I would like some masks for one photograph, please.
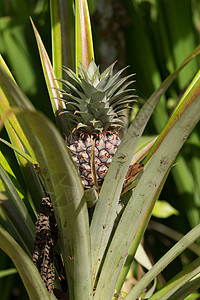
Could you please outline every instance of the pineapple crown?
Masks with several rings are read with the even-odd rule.
[[[70,69],[64,66],[63,69],[74,84],[73,84],[66,80],[58,80],[63,83],[64,88],[60,91],[63,97],[59,99],[66,102],[66,109],[63,113],[67,114],[67,120],[70,133],[75,130],[91,133],[98,133],[107,130],[112,130],[116,128],[118,129],[123,126],[123,121],[122,121],[124,110],[128,108],[128,104],[134,101],[134,95],[129,93],[135,90],[126,88],[133,82],[128,79],[134,75],[125,76],[127,77],[120,78],[121,73],[127,68],[122,69],[115,74],[113,74],[114,63],[110,66],[100,75],[99,67],[95,64],[94,60],[92,60],[87,70],[81,63],[78,72],[78,76]]]

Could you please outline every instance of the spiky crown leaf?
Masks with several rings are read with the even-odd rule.
[[[122,119],[124,110],[127,109],[129,103],[134,101],[134,95],[128,93],[134,90],[126,88],[133,82],[128,79],[134,75],[130,75],[123,78],[120,78],[121,73],[127,68],[122,69],[113,75],[113,70],[115,63],[109,66],[101,75],[98,67],[93,60],[92,60],[87,70],[81,63],[81,65],[78,71],[78,77],[71,69],[64,67],[63,69],[72,80],[74,85],[66,80],[58,80],[63,83],[64,89],[60,90],[63,97],[61,100],[66,102],[66,110],[63,112],[67,114],[67,120],[71,126],[70,131],[77,130],[92,133],[96,133],[116,128],[122,127],[123,125]]]

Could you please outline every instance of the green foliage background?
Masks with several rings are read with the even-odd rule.
[[[137,105],[133,107],[130,117],[132,119],[138,109],[167,76],[192,52],[199,43],[200,19],[200,4],[198,0],[123,0],[109,1],[110,15],[104,10],[106,1],[94,1],[88,1],[92,19],[92,23],[94,35],[96,59],[99,64],[106,67],[115,60],[118,59],[118,65],[131,65],[127,72],[136,72],[136,82],[134,86],[139,97]],[[42,0],[9,0],[0,1],[0,51],[19,85],[35,106],[54,121],[54,117],[51,108],[34,35],[29,18],[32,17],[42,38],[49,55],[51,58],[50,17],[48,1]],[[199,222],[200,218],[200,129],[198,125],[189,138],[177,158],[160,198],[167,201],[180,212],[178,216],[172,216],[166,219],[154,219],[182,233],[186,233]],[[154,135],[160,133],[179,98],[199,68],[200,59],[194,59],[181,73],[162,99],[156,109],[146,131],[146,135]],[[0,283],[1,299],[27,299],[27,295],[17,274],[5,276],[1,271],[13,266],[10,260],[1,250],[0,254]],[[152,230],[150,222],[145,241],[147,250],[151,249],[152,260],[157,261],[172,244],[171,240]],[[165,270],[163,274],[167,279],[176,273],[191,257],[183,255]],[[12,153],[7,147],[0,144],[0,148],[11,163],[16,173],[20,175],[15,159]],[[105,29],[112,31],[112,39],[104,35]],[[110,24],[118,24],[117,31],[111,28]],[[120,21],[120,8],[123,12],[122,17],[126,22]],[[6,133],[2,131],[1,136],[5,137]],[[21,176],[22,185],[25,187]],[[105,26],[104,31],[101,26]],[[122,47],[117,43],[122,43]]]

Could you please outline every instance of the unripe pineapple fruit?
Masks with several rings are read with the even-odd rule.
[[[64,67],[64,70],[72,80],[74,84],[66,80],[60,80],[63,84],[64,88],[61,92],[62,96],[61,100],[66,102],[66,109],[64,112],[66,115],[66,120],[69,130],[66,134],[67,145],[71,152],[74,160],[79,169],[83,184],[85,188],[90,188],[95,184],[99,189],[107,172],[113,157],[120,143],[119,132],[120,128],[124,126],[122,121],[124,110],[128,108],[128,104],[134,100],[134,95],[129,93],[134,90],[126,88],[132,83],[129,79],[132,75],[120,78],[121,73],[126,69],[123,69],[113,75],[113,71],[114,63],[101,74],[93,59],[87,70],[82,64],[78,71],[78,77],[72,70]]]

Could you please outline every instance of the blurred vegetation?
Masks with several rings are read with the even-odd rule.
[[[168,75],[196,48],[200,40],[200,2],[196,0],[129,0],[93,1],[88,1],[92,20],[97,61],[103,69],[117,59],[119,66],[131,65],[127,72],[137,73],[135,86],[138,96],[138,102],[133,108],[130,118],[132,119],[144,102]],[[51,57],[50,17],[49,2],[44,0],[2,0],[0,4],[0,52],[8,65],[18,84],[37,108],[45,113],[54,121],[42,70],[34,34],[28,16],[32,17],[42,38],[49,55]],[[200,132],[199,124],[189,138],[178,156],[172,169],[160,198],[168,202],[179,211],[179,215],[174,215],[165,219],[153,218],[183,234],[199,223],[200,217]],[[161,131],[178,101],[180,96],[184,91],[199,68],[200,62],[198,58],[193,60],[184,69],[159,103],[145,133],[152,136]],[[1,299],[27,299],[26,293],[17,274],[1,276],[1,270],[12,269],[13,265],[9,258],[1,251],[0,256],[0,281]],[[174,242],[170,239],[152,230],[150,223],[145,242],[147,252],[151,248],[150,258],[156,262]],[[170,278],[189,261],[191,256],[184,254],[164,271],[162,280]],[[14,171],[20,173],[14,163],[14,157],[9,149],[0,144],[0,148],[8,159],[13,161]],[[1,135],[6,136],[4,130]]]

